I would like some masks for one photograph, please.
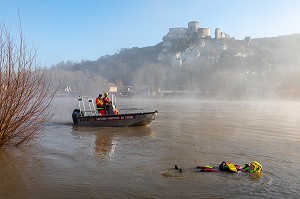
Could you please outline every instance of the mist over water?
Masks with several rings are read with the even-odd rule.
[[[149,126],[143,127],[119,128],[102,128],[73,126],[71,115],[73,109],[77,108],[77,98],[59,98],[55,100],[56,114],[46,126],[39,139],[32,141],[29,145],[0,151],[0,198],[143,198],[273,198],[297,198],[300,192],[300,174],[299,170],[300,160],[300,136],[299,132],[300,112],[300,102],[282,102],[199,100],[183,100],[118,99],[118,108],[133,107],[140,107],[147,111],[158,110],[158,117]],[[260,162],[263,166],[262,176],[254,176],[247,173],[234,174],[226,173],[202,173],[194,172],[193,168],[199,165],[205,165],[218,166],[223,160],[242,165],[254,160]],[[184,170],[181,174],[174,170],[175,164]]]

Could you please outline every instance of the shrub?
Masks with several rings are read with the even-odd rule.
[[[51,106],[56,90],[49,89],[49,84],[45,77],[45,69],[40,68],[36,60],[36,50],[29,49],[25,43],[21,31],[18,40],[14,40],[11,35],[4,25],[0,25],[0,147],[9,146],[18,146],[33,137],[41,130],[45,123],[52,115]]]

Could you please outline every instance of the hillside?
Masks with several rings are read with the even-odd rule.
[[[65,73],[64,78],[63,87],[70,86],[80,93],[84,92],[91,93],[97,92],[100,90],[107,90],[110,83],[116,84],[120,90],[124,90],[128,86],[133,86],[136,95],[143,95],[145,94],[153,96],[158,95],[163,96],[173,91],[188,91],[200,97],[227,98],[246,98],[250,97],[263,98],[279,97],[292,98],[296,98],[300,97],[300,66],[299,68],[300,59],[297,55],[300,49],[300,34],[291,35],[269,38],[258,38],[250,40],[237,40],[230,38],[215,39],[208,37],[194,39],[193,41],[173,41],[172,47],[166,50],[165,41],[154,46],[139,48],[123,49],[119,52],[113,55],[104,56],[95,61],[83,61],[79,63],[60,63],[50,69],[52,71],[60,71],[59,73]],[[83,80],[87,78],[92,81]]]

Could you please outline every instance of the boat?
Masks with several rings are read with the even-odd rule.
[[[112,95],[112,100],[108,110],[108,114],[102,115],[96,110],[95,105],[92,98],[88,97],[83,97],[79,96],[78,99],[79,108],[75,109],[72,114],[72,117],[74,125],[83,126],[108,127],[122,127],[141,126],[145,126],[150,124],[156,117],[158,113],[158,110],[147,112],[140,108],[132,108],[118,109],[119,113],[115,115],[116,105],[116,99],[114,95]],[[85,106],[87,102],[88,106]]]

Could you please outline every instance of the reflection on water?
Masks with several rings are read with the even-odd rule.
[[[155,132],[148,126],[127,127],[125,128],[111,128],[107,127],[103,128],[96,127],[74,126],[71,128],[73,129],[72,134],[73,135],[81,137],[87,136],[91,136],[91,135],[95,136],[95,150],[94,154],[96,158],[107,159],[112,160],[117,149],[118,145],[118,140],[123,138],[128,137],[132,138],[137,137],[149,136],[154,138],[155,136]]]
[[[263,175],[263,173],[249,173],[250,178],[253,180],[259,180]]]
[[[95,145],[96,143],[95,152],[95,156],[98,158],[107,159],[107,158],[111,160],[113,158],[117,143],[112,136],[111,139],[107,139],[105,136],[99,135],[96,138]]]

